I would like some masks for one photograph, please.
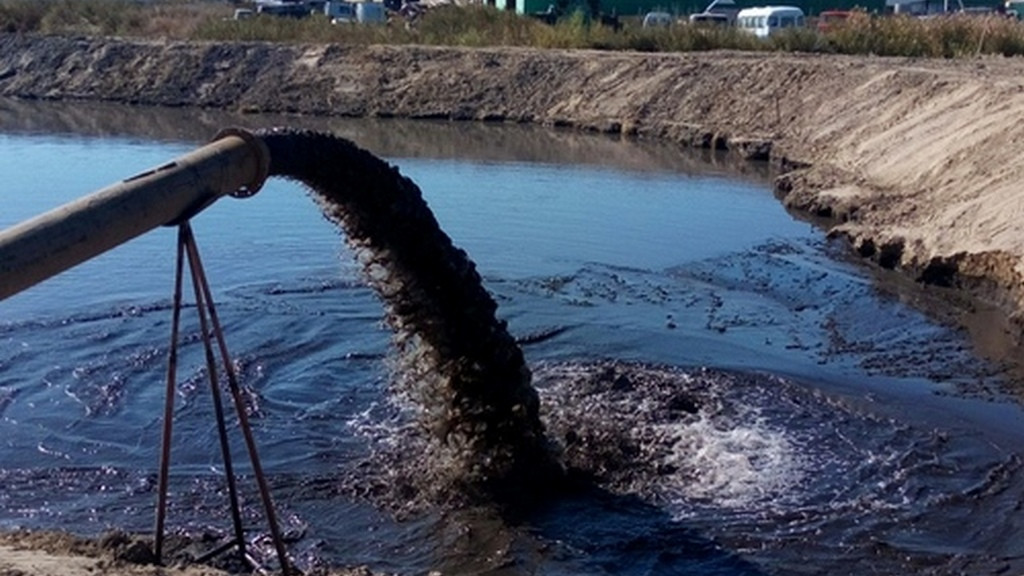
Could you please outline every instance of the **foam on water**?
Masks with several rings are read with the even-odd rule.
[[[660,434],[674,440],[662,465],[680,470],[666,480],[665,494],[669,499],[690,503],[701,502],[728,508],[748,507],[756,502],[768,500],[776,502],[791,499],[803,479],[803,463],[799,452],[784,431],[773,428],[756,416],[756,410],[751,410],[750,419],[729,428],[728,423],[716,422],[711,416],[703,415],[694,424],[664,424],[655,426]]]
[[[686,508],[705,507],[743,508],[765,500],[776,504],[793,498],[805,475],[806,460],[789,432],[763,415],[760,406],[736,395],[738,375],[704,370],[686,371],[679,368],[640,365],[617,362],[590,363],[546,364],[537,368],[537,376],[542,395],[546,423],[559,442],[569,465],[620,493],[642,494],[656,502],[668,503],[683,515]]]
[[[691,517],[712,510],[728,509],[739,515],[786,514],[807,509],[861,511],[916,507],[939,501],[964,488],[964,478],[952,469],[968,466],[948,435],[932,430],[915,428],[784,378],[768,375],[608,361],[541,364],[535,368],[546,424],[568,464],[616,492],[638,494],[668,507],[676,517]],[[974,462],[974,466],[1001,468],[1008,463],[1001,459],[996,462]],[[936,483],[934,476],[948,476],[946,483]],[[926,486],[935,493],[919,494]]]

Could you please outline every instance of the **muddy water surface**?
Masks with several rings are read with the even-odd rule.
[[[651,145],[516,128],[350,121],[326,125],[389,159],[420,185],[442,228],[471,255],[534,370],[549,430],[571,463],[595,476],[594,488],[509,520],[486,510],[407,510],[393,486],[410,472],[406,406],[389,393],[389,334],[381,324],[381,308],[336,232],[297,185],[272,180],[254,199],[221,201],[193,222],[248,397],[254,426],[283,520],[300,565],[365,563],[381,571],[508,574],[983,573],[1023,569],[1021,441],[1024,425],[1018,405],[1000,394],[1000,373],[971,355],[970,342],[901,302],[915,294],[886,290],[813,227],[786,214],[772,196],[766,171]],[[169,335],[174,232],[161,229],[0,304],[0,527],[64,528],[89,535],[113,526],[146,532],[151,528],[164,367]],[[187,151],[225,125],[303,121],[117,108],[46,107],[0,104],[0,226],[4,227]],[[178,397],[170,527],[194,533],[227,531],[230,526],[196,323],[188,313]],[[258,544],[264,531],[252,496],[246,498],[247,525]]]

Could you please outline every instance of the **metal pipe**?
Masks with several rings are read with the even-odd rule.
[[[184,220],[197,213],[224,195],[248,196],[259,190],[267,176],[270,162],[268,149],[262,140],[243,130],[231,129],[220,132],[211,143],[161,166],[149,170],[0,232],[0,301],[155,228]]]

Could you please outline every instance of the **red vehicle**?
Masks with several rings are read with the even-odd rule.
[[[852,15],[853,12],[841,10],[828,10],[820,13],[817,20],[817,30],[823,34],[833,29],[838,25],[840,25]]]

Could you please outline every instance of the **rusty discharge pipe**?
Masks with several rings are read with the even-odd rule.
[[[267,177],[270,161],[266,145],[258,138],[243,130],[230,129],[220,132],[211,143],[161,166],[149,170],[87,196],[64,205],[0,232],[0,301],[155,228],[184,220],[197,213],[224,195],[246,196],[257,192]]]

